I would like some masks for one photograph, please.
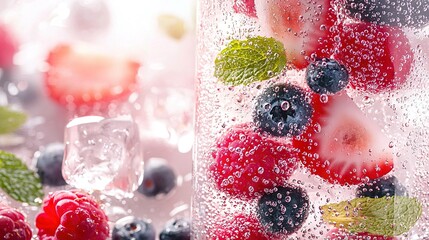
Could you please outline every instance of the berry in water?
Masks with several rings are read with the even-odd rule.
[[[25,220],[24,215],[17,210],[8,206],[0,204],[0,239],[25,240],[30,240],[32,237],[32,232],[29,224]]]
[[[404,85],[411,70],[414,57],[409,40],[403,31],[395,27],[383,26],[362,22],[356,23],[344,24],[341,28],[340,35],[340,47],[333,57],[346,66],[350,76],[350,85],[355,89],[371,93],[376,93],[387,92],[398,89]]]
[[[212,231],[210,240],[266,240],[270,239],[261,224],[255,216],[243,214],[238,214],[231,217],[231,216],[221,220],[215,224],[213,231]]]
[[[336,61],[332,59],[321,59],[323,60],[318,60],[312,63],[307,67],[306,76],[306,80],[308,85],[315,93],[322,94],[334,94],[344,89],[347,85],[349,76],[347,71],[345,67]]]
[[[62,164],[64,153],[64,144],[60,143],[53,143],[46,146],[46,148],[41,151],[37,159],[37,165],[36,163],[37,172],[40,177],[43,184],[54,186],[58,186],[67,185],[62,175]]]
[[[356,191],[356,197],[364,197],[377,198],[397,196],[402,196],[407,195],[407,191],[406,191],[405,187],[400,184],[395,176],[385,176],[380,178],[368,181],[368,182],[359,185]]]
[[[310,95],[300,87],[289,84],[278,84],[269,87],[258,97],[254,115],[254,122],[260,129],[275,136],[295,136],[300,134],[306,127],[313,113],[313,108],[307,100]]]
[[[148,197],[153,197],[160,194],[168,194],[176,185],[176,175],[171,167],[167,163],[164,159],[156,158],[151,158],[145,166],[144,173],[143,183],[139,186],[138,191],[144,195]]]
[[[289,186],[275,188],[270,192],[267,193],[258,200],[258,216],[263,226],[271,232],[289,235],[297,231],[307,219],[309,212],[309,198],[306,192],[298,186],[287,185]]]
[[[428,2],[424,0],[346,0],[345,2],[346,14],[356,19],[381,25],[400,26],[420,28],[429,25],[429,11]]]
[[[112,240],[155,240],[155,230],[152,224],[148,221],[131,216],[128,216],[117,221],[114,226],[112,233]]]
[[[182,219],[175,219],[171,221],[169,221],[165,227],[161,232],[159,236],[160,240],[190,240],[191,238],[191,225],[189,220],[180,218]]]
[[[50,239],[67,240],[87,239],[96,240],[106,240],[109,236],[109,227],[107,217],[93,197],[85,193],[75,190],[67,191],[66,189],[49,194],[43,201],[43,211],[36,216],[36,226],[38,229],[38,235],[40,240],[52,240]]]
[[[279,138],[273,138],[267,134],[262,133],[257,131],[252,123],[235,125],[231,128],[217,140],[216,148],[212,155],[215,161],[209,168],[211,177],[214,179],[218,189],[232,196],[244,199],[249,199],[259,197],[266,189],[270,189],[276,186],[283,186],[293,173],[297,166],[297,154],[289,143],[285,142]]]

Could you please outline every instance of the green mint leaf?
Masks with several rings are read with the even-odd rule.
[[[31,205],[39,205],[44,195],[40,179],[36,173],[28,169],[26,165],[18,158],[14,155],[0,150],[0,188],[7,194],[12,198],[17,201],[27,203]]]
[[[23,125],[26,121],[27,117],[24,113],[15,111],[8,108],[4,106],[0,106],[0,134],[5,134],[13,132]]]
[[[321,207],[323,220],[328,223],[334,224],[338,227],[342,227],[352,232],[367,232],[372,234],[388,236],[397,236],[407,232],[413,227],[422,214],[422,205],[417,199],[404,196],[393,196],[395,197],[371,198],[357,198],[349,201],[345,201],[338,203],[328,204]]]
[[[273,38],[270,38],[257,36],[257,37],[248,38],[247,40],[234,40],[229,43],[227,47],[220,52],[215,60],[215,71],[214,75],[223,83],[236,86],[242,84],[247,85],[256,81],[261,81],[269,79],[278,75],[284,68],[286,64],[286,59],[285,50],[283,44],[277,41]]]

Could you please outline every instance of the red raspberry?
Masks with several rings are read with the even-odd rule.
[[[51,194],[43,200],[43,212],[39,213],[36,219],[36,226],[39,230],[38,235],[41,240],[77,240],[81,239],[104,240],[108,238],[109,234],[109,229],[107,217],[101,209],[97,202],[89,195],[75,190],[69,191],[63,190]]]
[[[211,240],[264,240],[273,239],[267,235],[262,226],[255,216],[248,215],[242,214],[238,214],[231,218],[220,221],[220,223],[216,225],[214,230],[212,232]]]
[[[283,186],[297,167],[297,161],[296,152],[289,143],[285,142],[279,138],[274,138],[262,133],[256,131],[253,124],[249,123],[235,126],[230,129],[222,136],[218,139],[216,151],[212,155],[216,162],[209,167],[211,177],[214,179],[219,189],[233,196],[245,199],[257,198],[263,194],[265,189],[271,189],[276,186]]]
[[[26,240],[30,240],[32,236],[32,232],[30,226],[25,220],[24,215],[17,210],[10,207],[4,205],[0,205],[0,239]]]

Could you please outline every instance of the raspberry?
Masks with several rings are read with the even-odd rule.
[[[244,239],[253,240],[264,240],[272,239],[275,237],[270,235],[269,237],[256,217],[250,215],[242,214],[238,214],[229,219],[225,219],[215,226],[215,228],[212,232],[211,240],[246,240]]]
[[[4,205],[0,205],[0,239],[26,240],[30,240],[32,236],[32,232],[30,226],[25,220],[24,215],[17,210],[10,207]]]
[[[296,152],[290,145],[279,138],[270,137],[268,134],[257,132],[254,125],[250,123],[236,125],[230,129],[222,136],[218,139],[216,151],[214,151],[212,155],[216,162],[209,167],[210,175],[215,181],[219,189],[233,196],[244,199],[250,199],[261,196],[266,189],[271,189],[276,186],[283,186],[297,167],[297,161]]]
[[[76,190],[68,191],[65,190],[52,193],[43,200],[43,212],[39,213],[36,218],[36,226],[38,229],[38,235],[41,240],[49,240],[53,239],[60,240],[75,240],[80,239],[103,240],[107,239],[109,235],[109,229],[107,217],[101,209],[97,202],[91,196]]]

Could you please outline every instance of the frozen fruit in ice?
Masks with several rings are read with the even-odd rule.
[[[263,30],[269,35],[280,41],[284,44],[286,50],[287,60],[297,68],[302,69],[306,67],[310,59],[316,58],[329,57],[333,52],[335,29],[335,23],[337,19],[331,0],[306,1],[302,0],[255,0],[256,13]]]
[[[176,185],[176,175],[172,168],[168,164],[164,159],[156,158],[151,158],[145,165],[143,177],[143,181],[137,190],[141,193],[146,196],[151,197],[161,194],[168,194]]]
[[[248,123],[234,126],[226,131],[227,132],[217,139],[217,145],[212,155],[215,161],[209,168],[210,175],[214,180],[218,188],[222,191],[236,197],[245,199],[254,198],[260,196],[266,189],[270,189],[276,186],[283,186],[297,167],[297,157],[296,153],[290,144],[281,139],[273,138],[264,133],[258,132],[253,124]]]
[[[140,184],[143,177],[144,166],[138,126],[130,116],[124,115],[119,117],[106,118],[99,116],[88,116],[76,118],[71,121],[66,125],[65,132],[65,152],[63,164],[63,176],[67,183],[75,187],[89,191],[98,190],[108,195],[113,195],[117,197],[131,197]]]
[[[53,143],[48,145],[41,151],[37,159],[37,165],[36,163],[37,172],[41,179],[42,183],[47,185],[56,186],[67,185],[62,175],[62,164],[64,153],[64,144],[60,143]]]
[[[246,15],[250,17],[257,17],[256,13],[255,4],[255,0],[234,0],[234,3],[233,8],[236,13],[241,13]]]
[[[121,219],[116,222],[112,231],[112,240],[155,240],[155,230],[153,226],[149,221],[131,216],[129,216]]]
[[[364,22],[345,24],[341,27],[340,38],[340,42],[341,46],[333,57],[346,66],[349,71],[350,79],[350,85],[356,89],[373,93],[384,92],[400,88],[405,82],[410,73],[414,57],[410,45],[409,41],[402,30],[398,28],[386,26],[380,26]]]
[[[24,215],[16,209],[0,204],[0,239],[25,240],[30,240],[32,237],[32,232],[30,226],[26,221]]]
[[[38,230],[38,235],[41,240],[55,239],[62,240],[91,239],[94,240],[106,240],[109,236],[109,229],[107,217],[93,197],[85,193],[74,190],[69,191],[65,190],[61,190],[50,194],[43,201],[43,211],[36,216],[36,226]]]
[[[319,176],[331,183],[346,184],[358,184],[369,179],[375,179],[383,176],[393,169],[393,155],[389,145],[389,140],[383,133],[377,123],[364,114],[347,94],[343,91],[335,95],[329,95],[326,99],[316,94],[313,99],[314,112],[312,122],[305,132],[292,140],[295,148],[300,149],[301,162],[309,169],[311,173]]]
[[[136,86],[137,73],[139,68],[139,64],[131,60],[121,56],[117,56],[99,51],[88,46],[78,45],[74,46],[62,44],[57,46],[51,50],[47,58],[47,62],[49,66],[48,70],[45,75],[45,84],[47,92],[51,98],[63,104],[91,104],[95,102],[103,102],[117,99],[130,94]]]
[[[395,237],[391,237],[379,235],[375,235],[367,233],[351,233],[346,230],[339,229],[335,228],[335,229],[330,230],[327,235],[327,239],[332,240],[346,240],[344,239],[351,240],[396,240],[396,238]]]
[[[365,197],[376,198],[398,196],[402,196],[407,195],[407,191],[406,191],[405,187],[400,184],[398,180],[395,176],[385,176],[380,178],[368,181],[368,182],[359,185],[356,191],[356,197]]]
[[[214,225],[214,229],[211,231],[210,240],[267,240],[271,239],[264,229],[261,224],[255,216],[244,214],[238,214],[236,215],[227,217],[218,221]]]
[[[9,68],[13,66],[13,59],[14,55],[17,50],[18,47],[10,32],[5,25],[4,25],[0,23],[0,50],[1,48],[0,55],[0,68]]]
[[[349,75],[347,70],[345,66],[332,59],[327,59],[325,58],[311,63],[306,70],[306,81],[311,90],[317,93],[322,94],[334,94],[344,89],[347,85],[349,81]]]
[[[288,235],[295,232],[301,227],[308,217],[310,205],[309,202],[309,197],[305,190],[297,186],[289,185],[284,187],[277,187],[263,195],[258,202],[258,217],[264,227],[273,233],[279,233]]]
[[[189,220],[181,218],[179,218],[168,222],[167,224],[161,232],[159,236],[159,240],[190,240],[191,238],[191,225]]]
[[[306,127],[313,113],[313,109],[308,100],[311,96],[310,93],[299,87],[289,84],[279,84],[268,87],[260,96],[258,96],[255,109],[253,116],[255,124],[262,130],[275,136],[290,136],[299,135]]]
[[[417,28],[427,26],[429,23],[429,11],[428,2],[425,0],[373,0],[370,1],[366,0],[345,0],[345,9],[346,14],[358,20],[375,23],[381,25],[413,27]]]

